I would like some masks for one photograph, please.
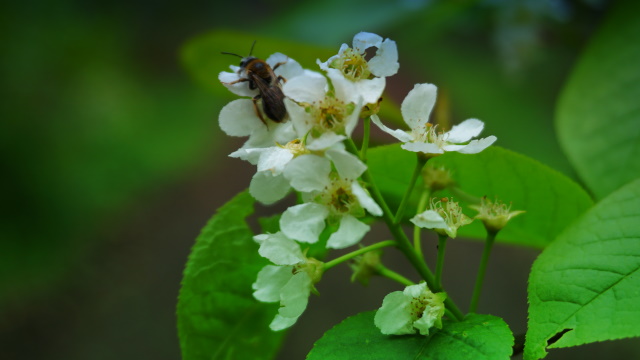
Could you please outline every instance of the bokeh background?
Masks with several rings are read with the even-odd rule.
[[[555,101],[575,62],[611,6],[607,1],[531,1],[329,0],[320,2],[284,0],[242,1],[196,1],[181,5],[149,1],[4,2],[0,5],[2,102],[0,141],[3,169],[2,214],[0,225],[0,359],[179,359],[180,353],[176,332],[175,305],[184,263],[198,231],[219,206],[247,187],[254,168],[227,155],[241,145],[242,139],[227,138],[218,128],[217,115],[223,105],[234,98],[217,83],[217,73],[238,60],[220,55],[221,66],[206,79],[195,79],[181,49],[189,40],[207,33],[235,46],[218,50],[247,53],[251,38],[271,39],[257,44],[254,54],[263,58],[280,49],[267,46],[282,41],[334,52],[360,30],[374,32],[398,42],[401,71],[388,80],[388,101],[399,103],[415,82],[437,83],[442,101],[448,100],[452,122],[476,116],[487,123],[485,133],[498,135],[500,145],[537,159],[571,177],[575,177],[555,138],[553,125]],[[376,280],[367,288],[349,283],[349,270],[345,266],[326,275],[319,287],[322,297],[313,297],[309,307],[284,344],[280,359],[302,359],[321,334],[350,314],[378,307],[384,295],[398,286],[384,280]],[[480,310],[504,317],[517,335],[526,330],[526,278],[537,250],[498,246],[493,254]],[[449,244],[445,282],[456,299],[469,298],[482,244],[462,241]],[[627,340],[552,351],[548,359],[639,359],[638,340]],[[384,261],[401,269],[401,260],[388,253]],[[272,213],[281,207],[259,208],[259,213]],[[373,142],[388,141],[378,134]]]

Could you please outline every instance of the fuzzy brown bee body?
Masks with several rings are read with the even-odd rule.
[[[284,95],[279,81],[287,81],[281,76],[277,76],[273,71],[286,62],[281,62],[272,67],[265,61],[252,56],[242,57],[236,54],[223,52],[223,54],[227,54],[241,57],[240,68],[237,74],[242,78],[227,84],[230,85],[241,82],[249,82],[249,88],[252,90],[258,89],[258,94],[252,99],[256,113],[262,122],[267,125],[262,113],[275,122],[282,122],[285,118],[287,114],[286,108],[284,104]],[[262,107],[262,112],[259,110],[258,103],[261,99]],[[252,44],[251,52],[254,49]]]

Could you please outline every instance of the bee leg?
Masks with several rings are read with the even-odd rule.
[[[268,130],[268,125],[266,121],[264,119],[257,103],[258,100],[262,98],[261,97],[260,95],[256,95],[256,96],[252,98],[254,109],[259,118],[267,128]]]
[[[287,63],[288,62],[288,58],[287,60],[280,62],[274,65],[272,69],[275,71],[279,66]]]
[[[278,76],[276,80],[279,81],[283,81],[281,82],[286,83],[287,80],[282,76]]]
[[[231,85],[242,82],[249,81],[251,80],[246,78],[245,78],[241,78],[237,80],[229,83],[222,82],[224,83],[222,84]]]

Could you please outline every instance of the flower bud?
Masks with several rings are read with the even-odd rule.
[[[359,281],[363,285],[367,286],[371,277],[378,274],[378,268],[381,263],[380,259],[382,252],[381,250],[373,250],[366,253],[355,258],[353,263],[349,264],[353,271],[351,282]]]
[[[526,211],[510,211],[512,204],[506,205],[499,200],[491,201],[486,196],[481,199],[481,205],[470,205],[471,208],[479,212],[474,218],[481,220],[489,233],[496,233],[506,226],[507,222],[514,217],[525,212]]]
[[[429,189],[433,192],[445,189],[456,183],[453,179],[449,170],[443,167],[437,167],[428,165],[422,169],[422,175],[425,187]]]

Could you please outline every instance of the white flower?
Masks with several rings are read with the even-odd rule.
[[[286,96],[285,105],[297,134],[301,137],[310,132],[315,137],[319,137],[324,133],[329,132],[350,137],[357,123],[362,105],[362,101],[356,92],[351,91],[344,81],[333,82],[331,91],[326,78],[318,74],[309,73],[290,80],[282,87]]]
[[[446,298],[446,293],[433,293],[427,288],[426,283],[421,283],[417,285],[407,286],[404,291],[396,291],[389,294],[384,298],[382,306],[376,313],[374,320],[375,326],[381,330],[382,334],[389,335],[396,335],[415,334],[417,330],[422,335],[428,335],[431,327],[442,328],[442,319],[445,309],[444,302]]]
[[[418,214],[411,219],[411,222],[422,228],[434,229],[438,233],[442,235],[445,234],[452,238],[456,238],[458,228],[472,222],[474,220],[462,213],[462,210],[458,203],[443,197],[441,200],[435,201],[432,198],[430,209]]]
[[[484,126],[483,122],[477,119],[469,119],[454,127],[448,132],[437,132],[436,127],[428,123],[430,114],[435,103],[437,88],[431,84],[416,84],[403,101],[401,108],[402,115],[405,122],[410,128],[409,132],[401,130],[393,130],[383,125],[376,114],[371,117],[372,121],[381,129],[403,142],[402,148],[409,151],[425,153],[435,156],[448,151],[455,151],[466,154],[478,153],[487,148],[497,140],[495,136],[469,141],[480,134]]]
[[[219,117],[219,124],[222,130],[229,136],[242,137],[249,136],[247,142],[242,146],[241,150],[245,149],[274,146],[277,143],[286,143],[298,137],[290,121],[277,123],[272,121],[262,122],[255,111],[252,99],[237,99],[229,103],[222,108]]]
[[[278,313],[269,326],[274,331],[285,329],[293,325],[306,308],[309,296],[313,289],[313,285],[319,281],[323,271],[321,262],[312,258],[306,258],[297,243],[279,232],[275,234],[264,234],[253,237],[260,245],[259,254],[271,261],[276,265],[267,265],[259,272],[256,282],[251,286],[254,290],[254,297],[258,300],[264,302],[280,302]]]
[[[365,209],[374,216],[382,216],[382,210],[356,180],[367,167],[360,162],[355,162],[353,155],[346,152],[335,152],[327,155],[331,156],[338,173],[332,172],[330,165],[326,158],[304,155],[293,160],[285,171],[285,177],[291,178],[291,185],[297,190],[306,193],[305,197],[312,202],[305,203],[288,208],[283,214],[280,220],[280,228],[288,237],[302,242],[313,243],[317,242],[320,234],[325,229],[325,220],[339,223],[338,230],[329,237],[326,247],[339,249],[353,245],[360,241],[369,230],[369,226],[359,221],[356,217],[363,217]]]
[[[249,139],[241,149],[247,149],[273,146],[277,143],[286,143],[298,137],[295,132],[292,124],[286,120],[279,122],[270,121],[263,114],[264,123],[255,111],[262,111],[260,101],[256,105],[251,98],[259,94],[259,90],[250,88],[249,81],[235,82],[247,77],[246,71],[237,66],[229,66],[234,72],[220,72],[219,79],[223,85],[235,94],[249,98],[235,100],[226,105],[221,111],[219,117],[219,124],[221,128],[227,135],[240,137],[249,136]],[[276,76],[281,76],[287,80],[312,72],[305,70],[294,60],[280,53],[275,53],[265,61],[273,68],[280,64],[274,71]]]
[[[384,39],[374,33],[360,32],[353,38],[353,47],[350,48],[346,43],[342,45],[337,55],[331,57],[324,63],[317,61],[321,69],[325,70],[334,84],[345,80],[349,82],[345,85],[351,88],[351,92],[358,94],[363,98],[365,103],[376,103],[382,94],[385,86],[385,77],[396,74],[399,68],[397,47],[395,42],[389,39]],[[365,51],[373,46],[377,48],[376,54],[368,62],[365,57]]]
[[[318,139],[307,137],[308,144],[305,144],[303,139],[296,139],[284,145],[279,145],[268,147],[248,149],[241,149],[231,154],[230,157],[238,157],[251,163],[257,165],[257,172],[253,177],[249,189],[252,196],[259,201],[265,204],[271,204],[285,197],[291,188],[290,181],[297,182],[297,174],[292,173],[286,178],[284,172],[293,159],[299,156],[308,155],[307,159],[317,165],[315,172],[324,175],[328,174],[331,166],[330,159],[334,160],[335,166],[348,176],[354,172],[361,171],[365,165],[353,155],[345,151],[344,146],[341,142],[347,137],[330,133],[325,133]],[[310,174],[304,173],[299,175],[306,179]],[[362,173],[358,172],[357,177]]]

